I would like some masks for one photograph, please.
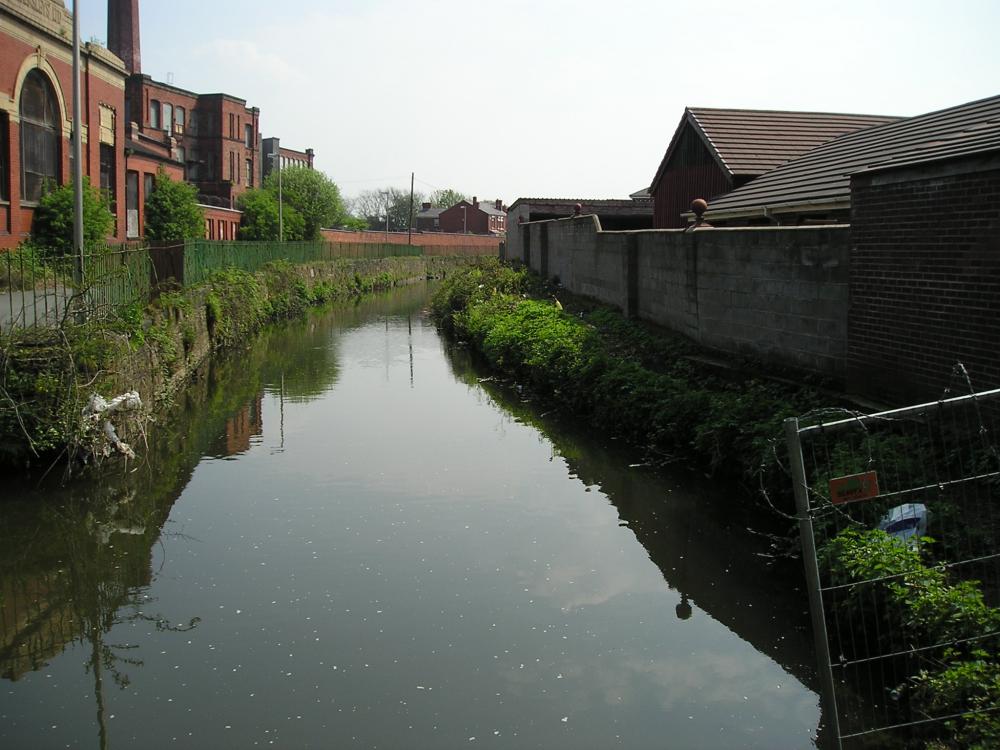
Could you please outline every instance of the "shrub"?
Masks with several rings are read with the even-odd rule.
[[[33,244],[45,256],[59,256],[73,254],[74,192],[72,184],[57,186],[48,181],[45,187],[34,216],[32,236]],[[88,177],[83,177],[83,193],[84,245],[88,248],[104,243],[113,230],[114,219],[104,194],[91,187]]]

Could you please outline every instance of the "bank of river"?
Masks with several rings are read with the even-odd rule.
[[[636,466],[635,454],[554,415],[541,416],[517,394],[483,378],[465,351],[443,341],[424,312],[427,285],[420,284],[269,328],[246,349],[212,361],[153,434],[149,461],[132,472],[64,490],[19,488],[0,514],[0,744],[4,747],[181,747],[588,748],[808,748],[819,721],[818,700],[809,685],[812,660],[802,596],[764,571],[754,539],[711,497],[712,488]]]

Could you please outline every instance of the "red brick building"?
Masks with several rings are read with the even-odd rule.
[[[246,107],[246,100],[226,94],[199,94],[157,81],[138,72],[128,77],[126,84],[126,108],[130,121],[137,123],[141,132],[148,138],[158,140],[162,146],[169,149],[174,159],[184,165],[184,178],[197,186],[204,202],[231,208],[241,193],[260,184],[260,156],[259,109]]]
[[[236,200],[245,190],[259,185],[261,177],[259,109],[247,107],[244,99],[222,93],[200,94],[166,83],[156,81],[141,72],[140,38],[138,0],[110,0],[108,7],[108,36],[110,50],[124,60],[128,73],[125,90],[125,108],[129,122],[134,122],[147,145],[154,144],[157,151],[169,154],[169,159],[182,165],[182,178],[196,185],[203,203],[229,209],[234,208]],[[137,164],[134,170],[130,164],[129,170],[146,177]]]
[[[442,211],[438,217],[438,228],[440,232],[453,233],[491,234],[497,235],[502,234],[506,231],[506,208],[498,198],[493,204],[481,203],[474,196],[472,201],[463,201]]]
[[[689,212],[691,201],[699,197],[708,200],[731,191],[838,136],[893,121],[898,118],[866,115],[700,108],[687,108],[670,142],[649,190],[654,200],[654,228],[684,228],[689,223],[684,215]],[[762,223],[769,223],[765,216]]]
[[[4,95],[0,97],[0,248],[13,248],[30,235],[34,212],[45,181],[64,184],[71,180],[72,86],[72,17],[61,0],[0,0],[0,90]],[[125,70],[121,60],[104,48],[90,42],[81,48],[81,75],[84,104],[82,113],[83,173],[108,194],[116,221],[113,240],[125,240]]]

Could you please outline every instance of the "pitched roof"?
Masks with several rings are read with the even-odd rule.
[[[899,118],[885,116],[810,112],[701,108],[686,108],[652,183],[654,187],[661,181],[676,146],[685,127],[690,126],[698,133],[720,165],[731,176],[758,176],[843,134],[894,121]]]
[[[636,206],[636,201],[630,199],[599,199],[577,198],[542,198],[520,197],[507,210],[511,210],[519,205],[526,204],[530,206],[551,206],[562,207],[567,206],[571,208],[578,203],[585,206],[609,208],[630,208]],[[649,210],[647,206],[641,205],[642,210]]]
[[[439,217],[442,212],[447,209],[441,207],[432,207],[428,209],[423,209],[417,212],[417,218],[435,218]]]
[[[1000,149],[1000,96],[989,98],[843,135],[711,202],[706,218],[721,218],[722,213],[777,207],[802,206],[809,203],[850,202],[850,175],[863,170],[878,167],[900,166]]]

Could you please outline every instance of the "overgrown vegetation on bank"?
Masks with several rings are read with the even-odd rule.
[[[815,409],[821,402],[815,390],[746,377],[726,376],[694,362],[695,346],[680,336],[654,335],[649,329],[601,306],[572,314],[554,302],[535,276],[496,264],[450,277],[434,297],[433,310],[444,328],[458,338],[470,341],[494,367],[605,432],[621,437],[644,449],[653,461],[680,461],[711,474],[741,480],[746,487],[758,488],[762,479],[770,481],[772,438],[780,434],[783,419]]]
[[[787,512],[792,510],[790,479],[781,469],[783,419],[815,411],[829,400],[813,388],[717,371],[699,363],[697,347],[680,336],[652,334],[649,328],[602,307],[567,309],[539,279],[526,271],[495,265],[451,276],[433,298],[433,311],[446,332],[471,344],[494,367],[540,397],[586,421],[603,432],[630,440],[656,461],[679,461],[719,477],[738,480],[747,491],[734,491],[734,501],[755,502],[765,495]],[[887,505],[872,503],[866,510],[868,526],[857,525],[837,534],[831,532],[821,560],[836,583],[849,585],[880,578],[874,594],[869,586],[847,602],[844,621],[862,637],[877,639],[877,653],[893,653],[909,642],[941,644],[902,664],[903,683],[885,687],[920,715],[958,715],[951,722],[926,725],[916,741],[934,748],[996,748],[1000,735],[1000,670],[996,657],[1000,612],[986,604],[978,581],[955,579],[941,567],[955,546],[947,537],[937,546],[929,538],[913,549],[881,531],[871,530]],[[919,459],[906,440],[877,436],[879,457],[890,457],[897,468]],[[872,467],[854,466],[834,448],[828,479]],[[955,511],[944,503],[943,513]]]
[[[273,262],[256,274],[229,268],[214,274],[207,283],[186,289],[162,289],[153,304],[122,306],[101,317],[79,322],[72,314],[56,325],[8,331],[0,335],[0,468],[10,470],[47,466],[65,457],[70,467],[101,456],[103,421],[82,419],[82,409],[93,393],[110,396],[132,390],[139,391],[148,408],[124,425],[117,425],[123,439],[141,439],[143,423],[154,400],[180,385],[212,349],[237,346],[270,320],[301,314],[307,307],[331,300],[389,287],[402,281],[438,273],[448,265],[447,260],[410,257],[336,261],[301,267],[284,262]]]

